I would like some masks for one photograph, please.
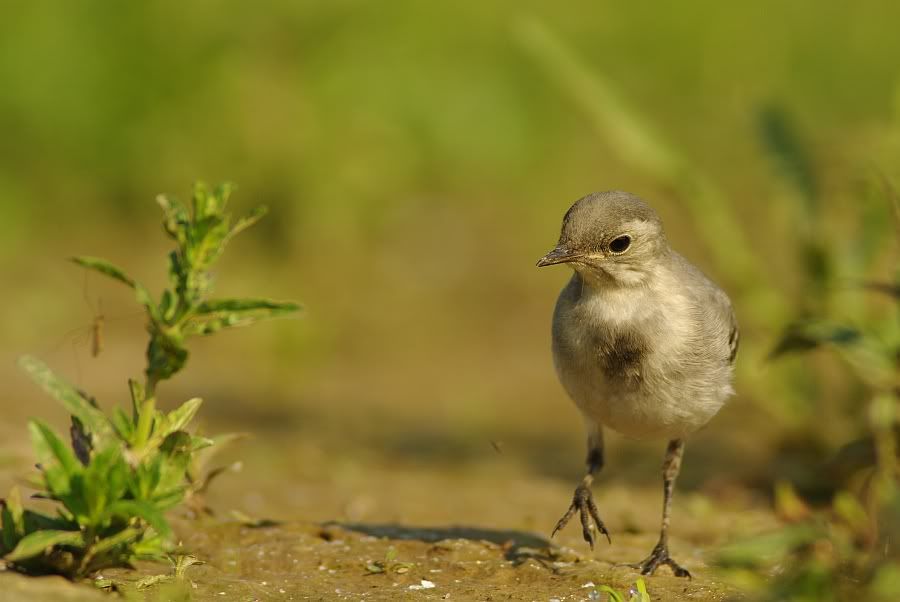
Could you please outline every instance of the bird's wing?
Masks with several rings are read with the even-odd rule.
[[[734,313],[732,308],[731,313],[731,327],[728,341],[729,347],[729,363],[733,365],[739,348],[740,338],[740,330]]]
[[[723,291],[704,274],[680,255],[673,253],[675,262],[680,266],[683,279],[689,288],[696,297],[699,317],[707,329],[707,334],[719,343],[712,346],[717,356],[726,358],[729,364],[734,363],[739,348],[740,333],[736,317],[730,300],[727,294]]]

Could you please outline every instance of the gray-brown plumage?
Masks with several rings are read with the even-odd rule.
[[[577,511],[580,515],[584,538],[594,548],[594,527],[609,538],[591,494],[591,483],[603,464],[603,426],[632,437],[669,439],[663,467],[664,487],[663,521],[659,542],[649,557],[636,566],[645,574],[652,574],[661,563],[670,566],[677,576],[691,575],[669,557],[667,539],[671,495],[683,455],[684,438],[709,422],[731,393],[732,367],[738,347],[738,329],[729,298],[701,272],[669,247],[659,218],[651,207],[634,195],[619,191],[594,193],[579,200],[566,212],[558,245],[536,264],[540,267],[567,262],[575,272],[560,294],[553,316],[552,341],[553,357],[559,380],[584,417],[588,435],[587,475],[577,488],[571,505],[552,533],[563,528]]]

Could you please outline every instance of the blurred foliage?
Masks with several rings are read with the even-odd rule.
[[[548,192],[590,164],[607,175],[619,167],[618,150],[593,142],[553,86],[547,86],[510,35],[529,12],[585,54],[586,63],[630,90],[643,109],[654,113],[685,150],[748,142],[742,138],[715,140],[716,129],[743,125],[754,104],[773,94],[796,106],[810,107],[808,121],[829,124],[827,132],[870,115],[883,115],[896,81],[892,60],[900,50],[889,24],[900,16],[896,6],[821,7],[809,1],[786,7],[776,2],[728,8],[710,0],[652,10],[609,2],[569,2],[566,10],[506,1],[488,4],[427,5],[407,0],[384,5],[360,0],[277,2],[264,12],[236,2],[175,7],[163,4],[109,5],[94,0],[52,10],[35,3],[11,3],[1,28],[0,76],[6,84],[0,100],[0,123],[4,132],[0,170],[0,202],[12,217],[1,225],[12,234],[57,210],[83,220],[102,208],[126,218],[143,209],[133,200],[160,185],[173,188],[200,172],[213,178],[232,173],[252,197],[261,198],[302,227],[301,235],[327,235],[349,220],[348,243],[378,227],[385,207],[418,203],[423,195],[452,194],[514,206],[546,202]],[[703,114],[702,124],[684,117]],[[287,234],[274,221],[266,227]],[[560,205],[572,200],[567,189]]]
[[[259,299],[207,299],[212,287],[210,271],[232,237],[254,223],[263,214],[261,210],[233,224],[226,209],[231,187],[225,184],[212,191],[198,183],[189,207],[163,196],[157,199],[165,214],[164,228],[177,245],[169,256],[170,285],[156,302],[145,287],[108,261],[80,256],[73,261],[85,268],[95,270],[131,288],[146,312],[149,340],[144,383],[129,381],[132,415],[116,406],[108,415],[101,411],[93,398],[58,378],[42,362],[27,356],[20,363],[25,372],[71,413],[71,448],[45,423],[35,419],[28,424],[39,463],[38,496],[59,503],[55,517],[23,508],[17,488],[2,502],[0,551],[5,566],[26,572],[57,573],[73,578],[84,577],[106,567],[131,564],[136,558],[161,559],[172,550],[172,532],[163,513],[184,501],[193,491],[201,492],[219,471],[200,476],[203,460],[198,452],[235,436],[210,439],[190,434],[187,429],[202,402],[193,398],[169,413],[156,409],[156,385],[183,369],[188,358],[185,339],[297,311],[297,304]],[[187,568],[176,564],[176,574]]]
[[[797,318],[789,324],[769,357],[775,361],[789,353],[807,354],[823,348],[838,354],[844,366],[865,388],[844,417],[848,437],[837,442],[840,446],[831,463],[833,485],[837,488],[828,507],[816,510],[796,492],[792,483],[780,482],[775,489],[776,512],[785,524],[781,531],[734,543],[718,552],[718,560],[729,577],[749,591],[754,600],[822,601],[859,599],[885,602],[900,599],[900,554],[896,545],[900,534],[900,472],[898,462],[898,438],[900,434],[900,299],[892,293],[900,284],[900,257],[895,246],[888,253],[894,270],[893,281],[868,285],[859,278],[842,286],[873,297],[883,296],[881,304],[843,304],[832,266],[841,265],[842,255],[892,231],[900,242],[900,214],[896,214],[896,195],[887,183],[882,190],[883,220],[865,222],[858,235],[868,241],[844,241],[840,244],[817,245],[814,250],[821,260],[807,266],[809,300],[800,304]],[[825,215],[816,201],[815,186],[805,163],[804,152],[795,140],[785,135],[783,122],[770,151],[804,200],[801,207],[814,225],[823,223]],[[821,226],[813,226],[799,242],[799,251],[808,253],[814,241],[824,240]],[[878,252],[866,253],[867,262],[879,262]],[[809,474],[815,474],[818,467],[808,467]],[[810,423],[808,429],[816,432],[817,424]]]

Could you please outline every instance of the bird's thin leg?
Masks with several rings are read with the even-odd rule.
[[[604,463],[602,427],[591,425],[588,430],[587,474],[576,488],[571,505],[557,523],[552,533],[551,538],[555,536],[557,532],[564,528],[577,511],[579,513],[583,537],[593,550],[595,541],[594,528],[606,536],[607,540],[611,542],[609,534],[602,520],[599,515],[599,511],[593,499],[591,487],[595,475],[599,473]]]
[[[640,569],[643,575],[652,575],[660,565],[664,564],[670,567],[677,577],[691,577],[689,571],[679,565],[669,556],[667,533],[670,520],[670,508],[675,482],[679,473],[684,449],[684,440],[677,439],[669,442],[663,464],[663,483],[664,493],[662,523],[659,541],[647,559],[633,566]]]

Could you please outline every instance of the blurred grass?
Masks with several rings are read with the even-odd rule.
[[[571,202],[591,189],[624,188],[646,196],[660,210],[674,245],[726,286],[735,301],[744,333],[736,401],[697,441],[706,466],[687,467],[687,484],[708,480],[721,468],[745,484],[765,489],[774,477],[810,477],[809,462],[835,451],[854,432],[852,417],[862,384],[832,358],[819,356],[764,363],[782,328],[804,304],[828,305],[848,315],[889,310],[849,284],[891,275],[887,214],[877,172],[900,182],[900,40],[894,33],[900,6],[764,2],[741,7],[712,2],[646,7],[608,2],[456,4],[342,1],[275,2],[264,10],[239,2],[141,5],[8,3],[0,30],[0,261],[8,310],[0,316],[0,374],[11,387],[0,406],[16,413],[38,409],[8,360],[25,351],[55,350],[54,365],[112,397],[119,374],[140,364],[140,323],[108,320],[108,347],[114,351],[91,363],[86,347],[73,349],[64,333],[91,321],[82,276],[60,260],[73,253],[122,257],[124,266],[158,288],[166,276],[152,270],[155,193],[183,191],[196,179],[236,181],[247,206],[265,202],[275,214],[226,261],[222,294],[242,295],[263,284],[276,297],[304,299],[310,311],[302,324],[231,335],[231,348],[202,358],[176,387],[192,388],[215,374],[222,419],[297,428],[298,437],[313,436],[316,424],[339,439],[324,444],[337,454],[375,447],[388,457],[477,462],[491,437],[511,442],[505,449],[537,471],[568,476],[577,472],[582,449],[578,418],[554,380],[548,349],[549,316],[562,273],[536,273],[532,262],[555,241],[561,215]],[[127,300],[95,280],[86,286],[109,316],[128,315]],[[617,461],[656,464],[631,450],[644,448],[625,442]]]

